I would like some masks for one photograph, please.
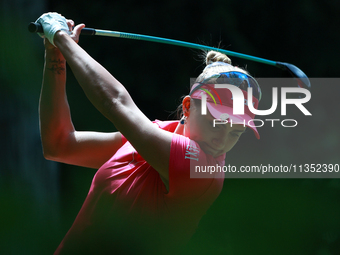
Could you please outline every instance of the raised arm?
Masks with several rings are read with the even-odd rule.
[[[66,61],[59,49],[54,47],[46,38],[44,42],[45,48],[45,62],[43,76],[43,82],[41,91],[39,107],[40,127],[41,136],[44,155],[47,159],[70,164],[93,168],[98,168],[110,158],[117,150],[121,145],[121,134],[118,132],[110,133],[88,132],[82,132],[76,131],[73,125],[66,93]],[[78,26],[72,35],[73,39],[77,41],[80,30],[85,26]],[[73,21],[68,21],[71,27]]]
[[[115,126],[131,143],[146,161],[158,171],[166,186],[168,181],[168,169],[170,152],[170,148],[172,137],[171,133],[160,129],[145,116],[134,103],[129,94],[122,84],[115,79],[109,72],[91,57],[73,40],[68,33],[62,30],[58,30],[51,39],[66,59],[74,74],[85,93],[94,106],[106,117],[112,122]],[[44,30],[49,28],[43,25]]]

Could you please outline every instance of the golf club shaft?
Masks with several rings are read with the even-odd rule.
[[[227,55],[245,59],[277,67],[281,69],[289,72],[293,77],[297,78],[298,83],[298,87],[310,89],[311,86],[308,77],[297,67],[291,64],[287,63],[269,60],[249,55],[226,50],[203,45],[176,40],[158,37],[129,33],[114,31],[102,30],[90,28],[83,28],[81,32],[82,35],[94,35],[114,37],[119,38],[123,38],[148,41],[161,43],[180,46],[197,49],[204,50],[212,50],[227,54]],[[43,29],[40,23],[30,23],[28,28],[30,32],[34,33],[38,32],[43,33]]]
[[[143,35],[139,34],[129,33],[114,31],[104,30],[89,28],[85,28],[81,30],[81,35],[95,35],[113,37],[148,41],[173,45],[191,48],[205,50],[214,50],[232,56],[250,60],[253,61],[258,62],[269,65],[276,66],[277,62],[245,54],[235,52],[203,45],[176,40],[158,37]],[[29,31],[33,33],[35,32],[39,32],[43,33],[42,26],[38,23],[31,22],[29,26]]]

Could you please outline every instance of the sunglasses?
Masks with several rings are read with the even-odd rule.
[[[192,95],[196,90],[200,89],[204,86],[210,84],[230,84],[235,86],[247,92],[247,90],[250,86],[252,88],[252,92],[254,97],[259,101],[260,101],[262,97],[262,93],[260,88],[256,80],[251,76],[247,74],[241,72],[235,71],[229,71],[231,72],[226,72],[214,74],[204,79],[202,82],[196,83],[194,85],[199,84],[194,89],[193,88],[189,94],[190,95]]]

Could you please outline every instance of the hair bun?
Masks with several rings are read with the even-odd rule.
[[[231,62],[230,58],[226,55],[222,53],[215,51],[209,51],[206,56],[206,65],[207,65],[211,64],[215,62],[222,62],[226,63],[231,64]]]

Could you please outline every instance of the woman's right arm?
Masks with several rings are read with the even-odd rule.
[[[45,62],[42,87],[39,105],[40,128],[44,157],[47,159],[60,162],[92,168],[98,168],[104,163],[119,149],[122,144],[120,132],[107,133],[91,132],[82,132],[76,131],[72,122],[71,116],[66,94],[66,61],[60,51],[45,39]]]

